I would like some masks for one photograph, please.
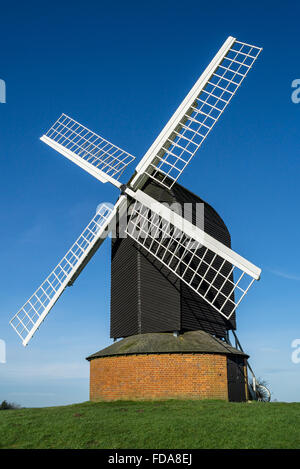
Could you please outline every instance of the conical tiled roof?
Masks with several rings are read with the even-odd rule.
[[[94,354],[90,355],[87,360],[109,356],[137,354],[151,354],[174,353],[213,353],[231,355],[240,355],[248,357],[246,354],[222,341],[203,331],[189,331],[174,337],[173,333],[151,333],[135,335],[120,340]]]

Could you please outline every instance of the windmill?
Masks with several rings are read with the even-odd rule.
[[[236,310],[254,282],[260,278],[261,270],[231,249],[229,233],[224,223],[212,207],[178,184],[177,180],[190,162],[228,105],[261,52],[261,48],[240,42],[230,36],[225,42],[141,160],[126,185],[118,180],[126,168],[134,159],[132,155],[111,143],[63,113],[41,140],[103,183],[111,182],[121,192],[114,206],[104,203],[99,206],[95,215],[64,257],[41,285],[12,319],[10,323],[26,346],[65,289],[72,284],[111,231],[115,231],[112,243],[111,332],[111,337],[115,339],[139,334],[173,332],[177,335],[184,331],[203,331],[229,343],[228,330],[235,331],[235,316]],[[199,227],[195,219],[195,208],[198,203],[204,205],[204,222],[208,219],[208,225]],[[176,201],[181,208],[186,202],[191,208],[187,215],[169,207],[166,203]]]

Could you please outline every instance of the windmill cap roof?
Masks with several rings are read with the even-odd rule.
[[[203,331],[188,331],[176,337],[171,333],[151,333],[134,335],[123,339],[87,357],[88,361],[98,358],[112,356],[125,355],[148,354],[177,353],[213,353],[231,355],[238,355],[248,357],[246,354],[222,341]]]

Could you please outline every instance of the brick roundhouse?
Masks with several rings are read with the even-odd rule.
[[[235,401],[248,400],[246,355],[222,341],[203,331],[190,331],[175,337],[172,333],[151,333],[132,336],[121,340],[87,358],[90,362],[90,400],[95,401],[103,400],[108,401],[116,400],[181,398],[186,399],[219,399]]]

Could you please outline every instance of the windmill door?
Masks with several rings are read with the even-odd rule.
[[[237,402],[246,401],[246,387],[245,364],[245,358],[237,355],[227,356],[227,366],[228,388],[228,397],[229,401],[233,401]]]

